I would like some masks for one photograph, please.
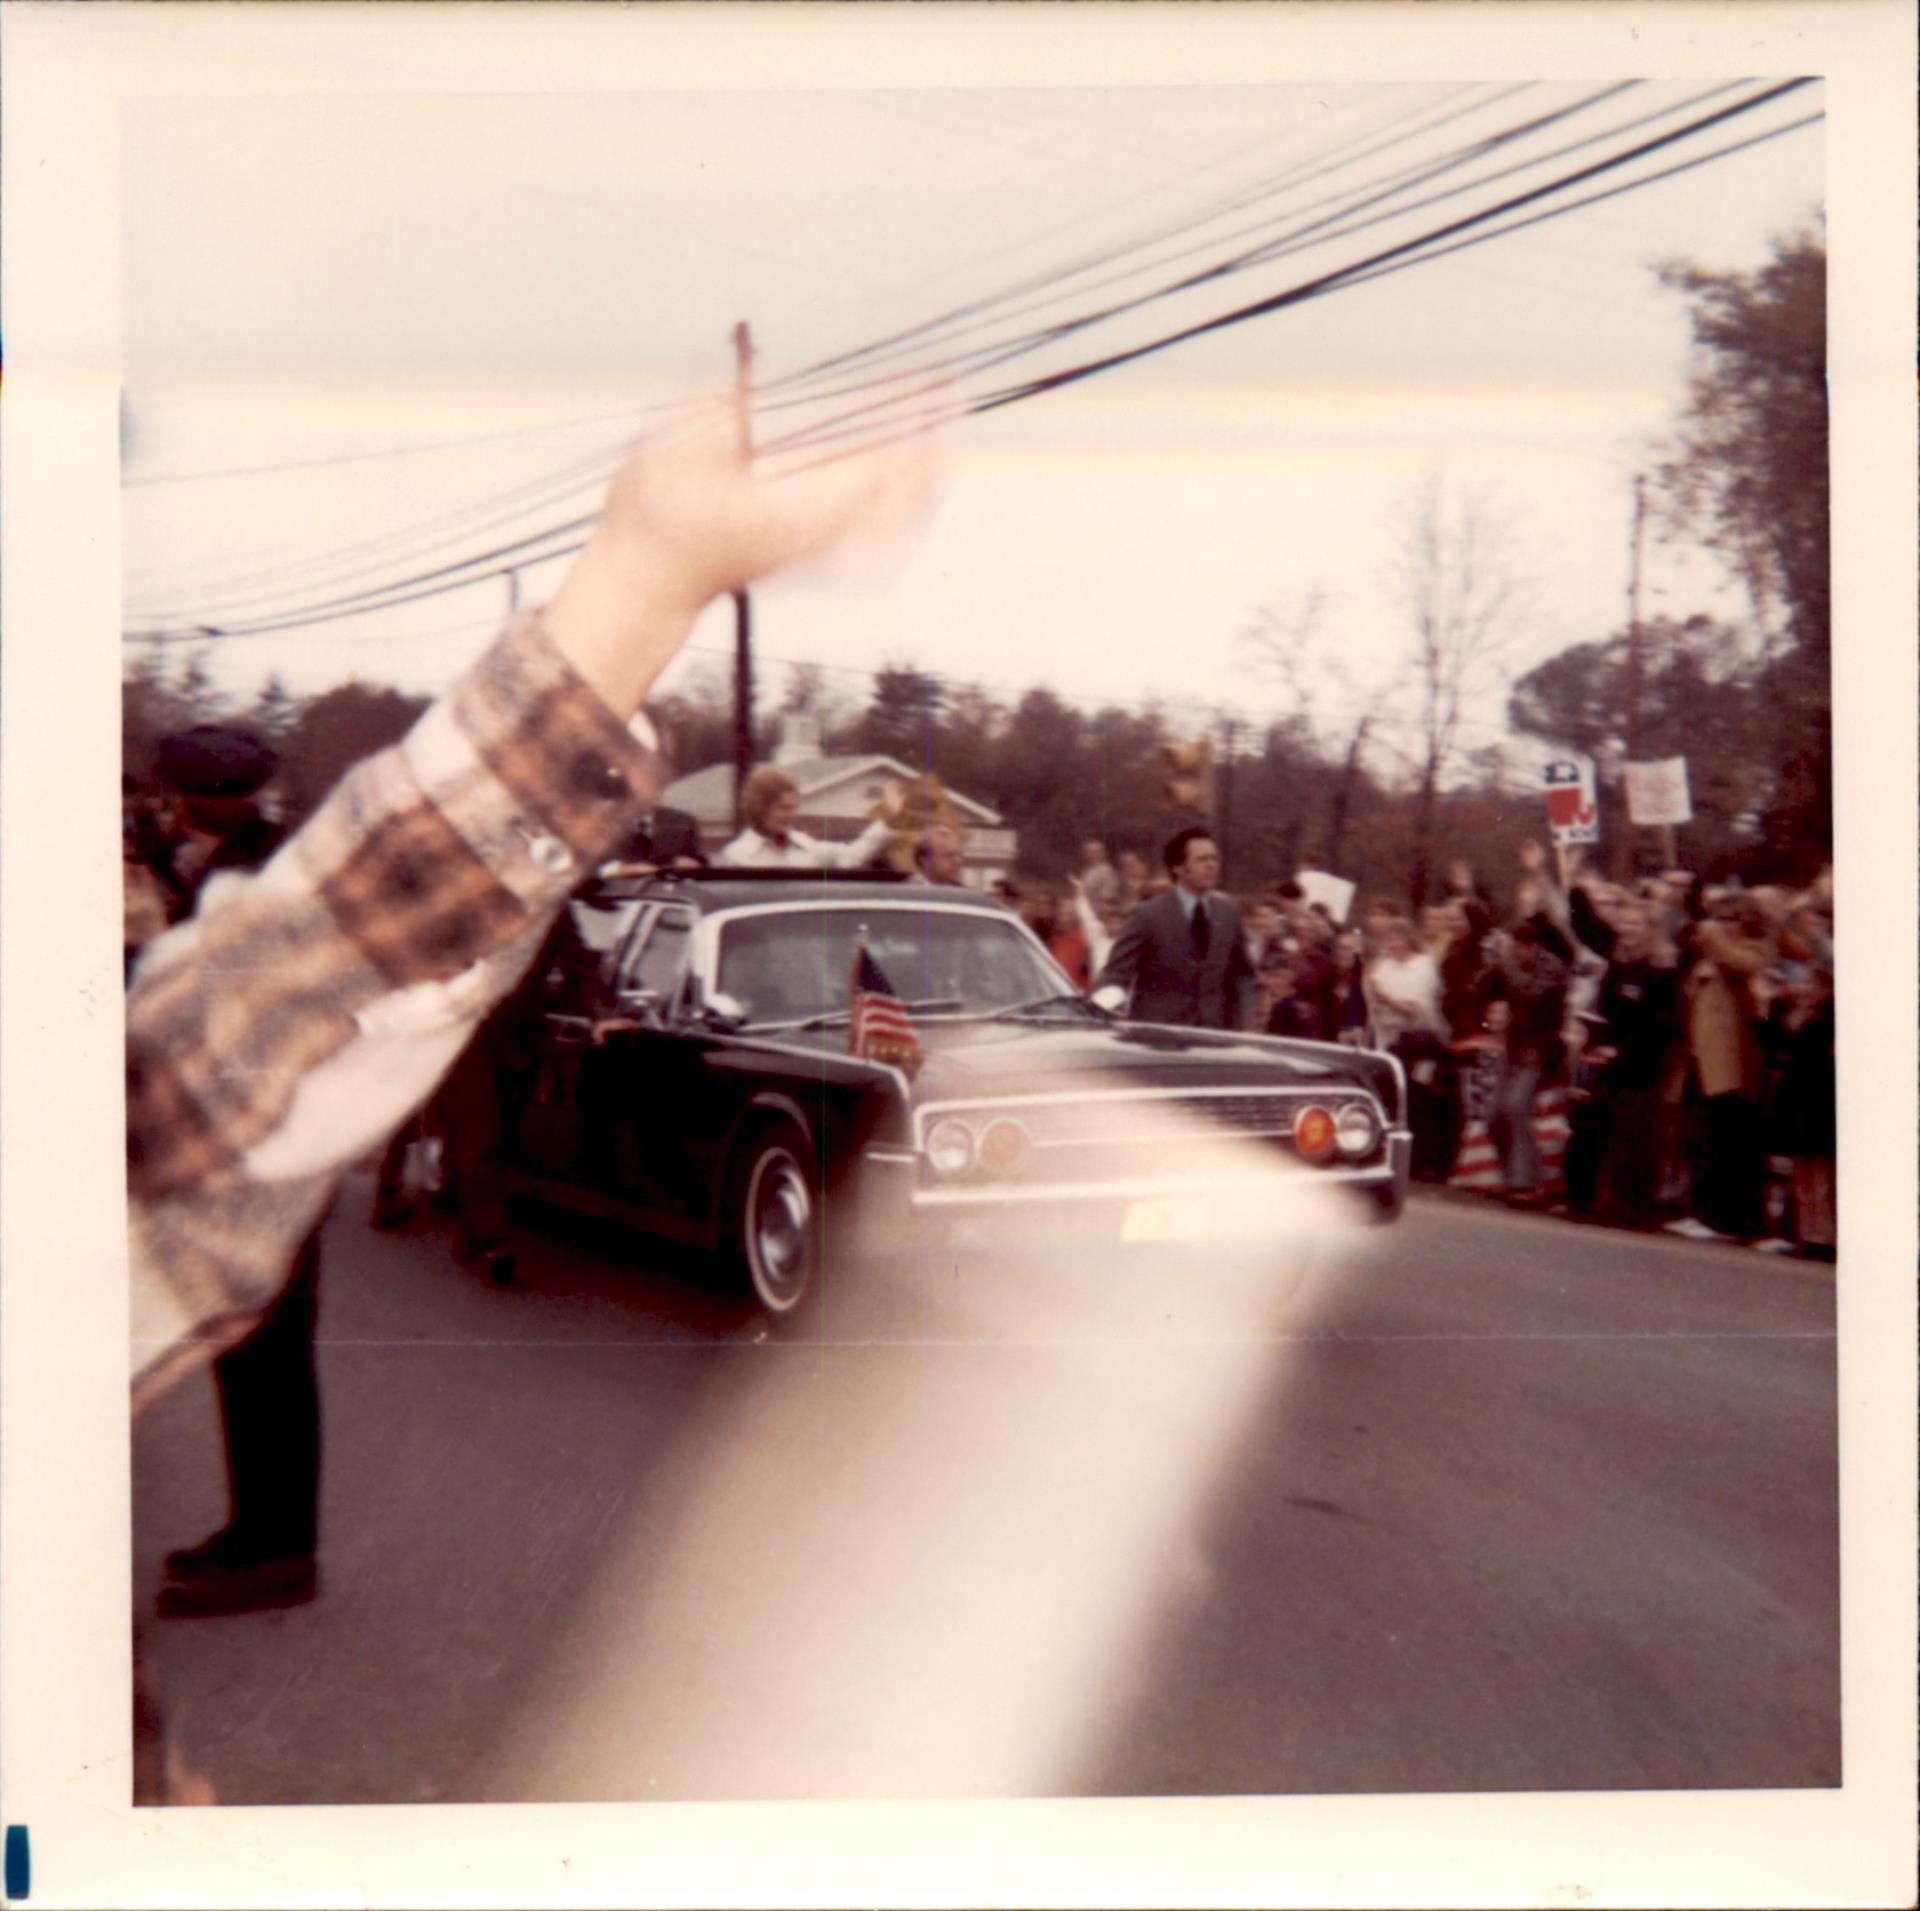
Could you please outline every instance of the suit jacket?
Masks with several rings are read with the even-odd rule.
[[[665,867],[671,865],[675,858],[684,856],[705,863],[697,821],[691,814],[668,806],[655,808],[651,818],[638,820],[615,860],[650,863]]]
[[[1099,986],[1117,985],[1130,990],[1129,1020],[1240,1031],[1251,1026],[1258,982],[1247,954],[1241,920],[1235,905],[1216,895],[1208,900],[1210,940],[1204,963],[1195,961],[1190,924],[1177,891],[1169,889],[1135,907],[1116,940],[1099,977]]]

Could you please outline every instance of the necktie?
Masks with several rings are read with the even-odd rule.
[[[1204,962],[1210,945],[1210,926],[1206,901],[1202,898],[1196,903],[1191,920],[1192,950],[1196,961]]]

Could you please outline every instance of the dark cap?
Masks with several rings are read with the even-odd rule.
[[[241,798],[253,795],[269,781],[277,766],[277,756],[265,743],[247,731],[224,725],[202,724],[165,738],[159,748],[157,766],[158,778],[173,790],[188,797]]]

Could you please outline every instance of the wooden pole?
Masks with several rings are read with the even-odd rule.
[[[1230,866],[1230,840],[1233,827],[1234,762],[1238,724],[1228,718],[1223,725],[1223,749],[1219,807],[1219,847],[1223,862]]]
[[[753,715],[752,624],[749,592],[743,588],[732,593],[736,623],[734,741],[734,829],[742,828],[744,787],[753,766]],[[752,459],[750,404],[752,344],[748,322],[740,321],[732,332],[736,366],[735,402],[739,451],[744,464]]]
[[[1635,474],[1632,526],[1632,552],[1629,589],[1629,640],[1625,721],[1626,759],[1630,763],[1639,761],[1638,721],[1641,672],[1641,574],[1644,520],[1644,474]],[[1624,819],[1615,856],[1616,872],[1623,877],[1631,876],[1634,864],[1632,837],[1634,825]]]

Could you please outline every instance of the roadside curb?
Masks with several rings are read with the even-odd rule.
[[[1724,1239],[1703,1241],[1669,1233],[1663,1226],[1644,1228],[1573,1213],[1562,1206],[1545,1205],[1530,1209],[1509,1209],[1500,1194],[1417,1181],[1408,1186],[1408,1199],[1442,1206],[1523,1214],[1589,1231],[1717,1249],[1733,1249],[1801,1271],[1832,1277],[1837,1271],[1837,1261],[1816,1260],[1796,1254],[1762,1254],[1756,1244]]]

